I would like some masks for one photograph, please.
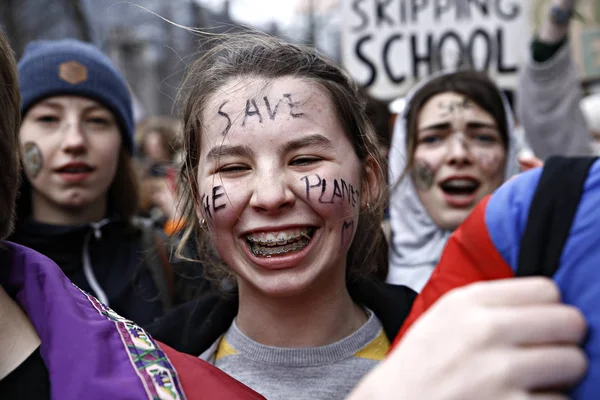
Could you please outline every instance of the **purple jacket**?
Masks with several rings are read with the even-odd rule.
[[[57,266],[48,258],[30,249],[8,242],[0,242],[0,283],[16,300],[24,310],[33,324],[41,340],[40,353],[49,372],[51,383],[51,397],[58,399],[185,399],[176,370],[158,344],[135,324],[119,316],[71,283]]]

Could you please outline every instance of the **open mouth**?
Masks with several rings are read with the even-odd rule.
[[[480,182],[475,179],[471,178],[453,178],[447,180],[443,182],[439,185],[442,190],[447,194],[453,196],[458,196],[462,195],[466,196],[470,196],[474,194],[480,186]]]
[[[58,173],[70,174],[74,174],[89,173],[94,171],[94,168],[90,166],[84,165],[79,165],[75,166],[69,166],[63,167],[57,170]]]
[[[300,251],[308,245],[316,230],[316,227],[308,227],[304,228],[283,231],[273,232],[249,233],[245,238],[250,250],[254,256],[261,257],[269,257],[287,255],[291,253]]]

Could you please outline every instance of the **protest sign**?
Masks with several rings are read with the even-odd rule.
[[[368,87],[369,92],[377,98],[388,100],[404,95],[417,81],[435,72],[469,66],[486,71],[504,88],[512,88],[516,86],[519,69],[527,58],[531,29],[530,0],[342,0],[342,63],[359,83]]]

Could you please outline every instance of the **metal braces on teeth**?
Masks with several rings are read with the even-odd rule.
[[[298,251],[305,247],[308,243],[308,241],[300,241],[295,246],[290,249],[274,249],[267,251],[260,249],[256,249],[252,246],[251,250],[254,255],[259,256],[265,256],[269,258],[274,255],[277,255],[294,251]]]
[[[275,239],[276,240],[269,239],[265,240],[248,238],[249,241],[260,245],[277,245],[281,246],[286,244],[297,240],[303,238],[310,240],[311,236],[308,235],[309,230],[303,230],[298,236],[294,236],[286,239],[279,240]]]

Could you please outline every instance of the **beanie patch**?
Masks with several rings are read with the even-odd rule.
[[[74,60],[70,60],[59,65],[59,78],[66,82],[75,85],[84,82],[88,79],[88,71],[87,67],[80,63]]]

